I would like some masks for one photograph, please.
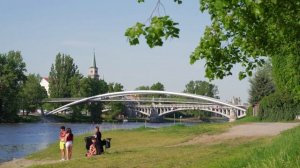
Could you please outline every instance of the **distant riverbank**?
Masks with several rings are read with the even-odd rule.
[[[72,115],[55,115],[53,114],[45,116],[41,116],[40,114],[33,114],[35,115],[29,114],[31,115],[19,115],[19,119],[17,123],[27,123],[46,122],[67,123],[92,123],[91,118],[92,117],[83,115],[82,116],[73,118]],[[190,117],[192,118],[165,118],[159,121],[162,122],[171,122],[175,123],[186,122],[200,123],[205,122],[211,123],[222,122],[227,122],[227,120],[223,118],[217,117],[205,118],[201,119],[197,118]],[[105,122],[112,122],[110,123],[123,122],[150,122],[148,118],[133,118],[117,119],[113,119],[103,118],[102,121]]]

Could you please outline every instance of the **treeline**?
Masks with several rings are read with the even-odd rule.
[[[109,92],[114,92],[123,91],[124,87],[121,83],[107,83],[106,81],[85,77],[79,72],[78,67],[74,62],[73,58],[69,55],[58,53],[54,62],[51,67],[48,78],[49,82],[49,93],[40,85],[41,77],[35,74],[30,74],[26,75],[26,65],[19,51],[11,51],[4,54],[0,54],[0,122],[18,122],[20,118],[19,118],[18,113],[23,111],[23,115],[27,115],[40,109],[43,114],[43,110],[50,110],[58,107],[64,104],[43,104],[42,100],[48,97],[55,98],[88,97]],[[71,121],[76,121],[82,119],[82,112],[89,112],[90,120],[92,122],[97,122],[101,121],[101,112],[104,107],[101,102],[89,102],[89,104],[82,104],[72,107]],[[183,92],[208,96],[218,98],[218,87],[205,81],[190,81]],[[110,115],[107,115],[108,119],[114,119],[124,111],[124,104],[117,102],[108,103],[111,110]],[[165,90],[165,87],[162,83],[158,82],[150,86],[141,86],[136,88],[136,90]]]
[[[8,53],[2,54],[0,52],[0,122],[16,122],[21,121],[17,113],[22,112],[27,116],[30,112],[34,112],[38,109],[52,109],[63,104],[49,105],[43,105],[42,100],[48,97],[47,92],[44,87],[40,86],[41,76],[34,74],[30,74],[26,75],[26,65],[19,51],[9,51]],[[123,86],[119,83],[108,83],[103,80],[99,80],[85,77],[80,73],[71,56],[60,53],[56,55],[55,63],[51,67],[49,75],[49,98],[56,98],[81,97],[86,97],[104,93],[118,91],[123,91]],[[83,104],[72,108],[73,112],[72,115],[73,121],[81,117],[81,111],[84,109],[91,112],[91,121],[97,122],[101,120],[101,115],[102,103],[90,103],[88,106]]]

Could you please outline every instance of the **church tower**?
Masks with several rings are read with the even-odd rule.
[[[92,66],[89,68],[88,77],[96,79],[99,79],[98,70],[97,66],[96,65],[95,52],[94,50],[94,55],[93,66]]]

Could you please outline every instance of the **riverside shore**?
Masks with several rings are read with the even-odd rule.
[[[0,164],[0,168],[27,167],[63,167],[67,165],[71,167],[77,164],[83,167],[89,167],[90,163],[96,163],[94,164],[104,163],[97,166],[103,167],[115,165],[117,167],[121,167],[122,164],[125,167],[131,167],[125,164],[126,159],[121,159],[117,161],[115,159],[120,157],[131,158],[133,162],[137,166],[154,167],[154,165],[151,166],[151,162],[144,163],[139,161],[139,157],[143,158],[154,157],[155,151],[160,147],[161,156],[169,158],[164,155],[164,150],[169,151],[176,151],[181,153],[190,152],[195,152],[189,148],[197,146],[200,148],[212,151],[216,144],[232,143],[234,141],[238,144],[251,143],[262,138],[270,138],[278,135],[283,131],[299,126],[299,123],[247,123],[230,125],[232,124],[224,123],[226,124],[208,124],[202,127],[192,126],[190,130],[181,126],[175,126],[170,128],[148,129],[122,130],[105,132],[108,136],[113,137],[112,145],[112,149],[107,151],[105,155],[89,159],[83,157],[84,150],[78,148],[83,146],[81,141],[74,145],[74,159],[68,162],[59,162],[59,154],[56,150],[56,144],[51,145],[45,150],[40,151],[28,157],[14,160]],[[147,138],[151,143],[151,141],[164,139],[164,142],[160,142],[156,144],[147,143],[143,143]],[[158,164],[164,167],[173,167],[169,159],[165,164]],[[134,138],[134,135],[143,135],[143,138],[139,137]],[[184,130],[181,132],[173,133],[177,130]],[[178,136],[178,138],[174,140],[174,134]],[[135,138],[135,144],[130,142]],[[197,166],[197,162],[194,163],[192,167]],[[122,142],[128,144],[127,146],[122,145]],[[156,136],[153,136],[153,132],[157,132]],[[76,138],[80,139],[85,135],[83,135]],[[195,133],[196,130],[197,135],[189,135]],[[173,157],[177,157],[177,155],[171,154]],[[101,160],[99,163],[95,160]],[[186,168],[191,166],[182,166]],[[124,136],[128,133],[128,137]],[[183,135],[187,135],[185,139]],[[122,136],[122,141],[119,137]]]

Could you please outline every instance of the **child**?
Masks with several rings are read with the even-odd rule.
[[[89,150],[86,155],[88,157],[90,157],[97,154],[96,143],[96,138],[93,137],[92,140],[92,144],[90,146]]]
[[[59,137],[60,141],[59,145],[61,153],[61,161],[64,161],[65,159],[65,136],[66,134],[65,127],[63,126],[60,127],[60,132]]]

